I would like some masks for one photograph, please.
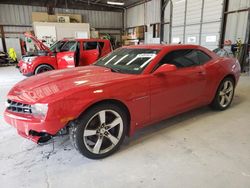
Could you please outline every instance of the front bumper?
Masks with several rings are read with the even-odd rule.
[[[16,128],[19,135],[23,137],[31,140],[37,143],[39,142],[39,139],[41,139],[43,134],[44,135],[48,135],[47,134],[52,136],[57,134],[55,133],[59,132],[58,127],[63,127],[62,123],[58,122],[58,120],[53,120],[47,121],[38,119],[29,114],[24,114],[12,112],[5,110],[4,114],[4,118],[6,122]],[[32,132],[35,132],[41,134],[39,135],[33,135]]]
[[[17,66],[17,67],[21,73],[25,76],[32,76],[34,72],[33,67],[33,66],[26,63],[22,60],[20,60]]]

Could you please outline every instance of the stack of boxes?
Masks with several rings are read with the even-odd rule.
[[[123,45],[127,46],[130,45],[135,45],[142,44],[144,40],[144,26],[139,26],[128,30],[127,34],[122,36],[122,41]]]

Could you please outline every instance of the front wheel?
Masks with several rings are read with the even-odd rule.
[[[36,69],[34,73],[35,75],[45,72],[53,70],[54,69],[50,66],[45,64],[41,64],[43,65],[39,65]]]
[[[89,110],[81,117],[76,121],[76,125],[70,128],[70,134],[71,140],[76,149],[83,155],[89,158],[94,159],[100,159],[108,156],[114,153],[119,147],[123,141],[126,133],[128,122],[126,113],[119,107],[115,105],[107,103],[109,104],[102,104],[94,107]]]
[[[234,94],[235,84],[233,79],[229,77],[227,77],[221,82],[217,90],[215,97],[212,102],[211,105],[212,108],[218,110],[224,110],[230,106],[233,99]]]

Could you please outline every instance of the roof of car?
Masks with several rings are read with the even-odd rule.
[[[183,44],[146,44],[144,45],[138,45],[124,46],[124,48],[139,48],[156,49],[171,48],[197,48],[201,46],[197,45]]]
[[[75,39],[76,41],[100,41],[98,42],[110,41],[107,39],[102,39],[93,38],[89,39]],[[74,39],[73,39],[73,40],[74,40]]]

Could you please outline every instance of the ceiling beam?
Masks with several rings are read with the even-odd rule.
[[[86,0],[69,0],[67,1],[68,5],[68,9],[76,9],[89,10],[108,11],[119,12],[123,12],[123,8],[121,7],[115,6],[111,6],[107,4],[101,3],[97,3]],[[32,0],[34,1],[28,0],[21,0],[23,1],[17,0],[11,0],[13,1],[5,0],[1,0],[0,3],[1,4],[7,4],[22,5],[35,6],[39,6],[46,7],[46,1],[42,0]],[[65,2],[61,3],[62,2],[58,0],[55,4],[53,1],[53,3],[56,7],[57,8],[66,8],[65,6]]]

